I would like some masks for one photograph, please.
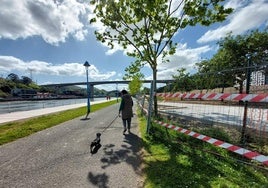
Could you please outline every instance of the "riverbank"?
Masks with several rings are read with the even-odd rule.
[[[88,99],[84,98],[76,99],[71,99],[51,100],[43,100],[23,101],[11,101],[1,102],[0,105],[0,114],[11,113],[22,111],[26,111],[40,109],[49,108],[53,107],[70,105],[75,104],[79,104],[83,103],[83,104],[87,105],[87,100]],[[108,99],[104,98],[95,98],[94,100],[90,99],[90,103],[97,101],[104,101]]]
[[[42,115],[49,114],[66,110],[73,109],[85,106],[88,105],[85,103],[77,103],[79,104],[74,104],[61,106],[45,108],[38,109],[25,111],[14,112],[10,113],[0,114],[0,124],[21,120],[33,117],[41,116]],[[91,105],[102,103],[107,101],[104,100],[101,100],[99,101],[93,101],[92,100]],[[115,100],[117,99],[112,99]]]

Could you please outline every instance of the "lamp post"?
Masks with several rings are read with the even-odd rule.
[[[116,97],[118,103],[118,83],[116,83]]]
[[[86,118],[87,118],[90,112],[90,89],[89,91],[90,87],[89,89],[88,74],[88,69],[90,65],[87,61],[84,63],[84,65],[86,70],[87,84],[87,113]]]

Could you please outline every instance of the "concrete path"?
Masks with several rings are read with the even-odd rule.
[[[20,120],[29,118],[43,115],[53,113],[62,111],[70,109],[78,108],[80,107],[87,106],[87,104],[85,103],[81,103],[77,104],[67,105],[54,107],[46,108],[39,109],[26,111],[12,112],[10,113],[0,114],[0,124]],[[101,103],[106,101],[106,100],[104,101],[93,101],[92,100],[91,105]]]
[[[162,107],[160,110],[167,113],[179,115],[185,117],[207,120],[212,122],[216,122],[227,125],[234,126],[243,126],[244,106],[234,106],[212,105],[179,103],[165,102],[159,102],[158,104]],[[261,108],[255,107],[257,108],[248,108],[247,123],[247,127],[248,127],[262,131],[268,131],[268,109]]]
[[[60,187],[69,188],[83,187],[88,188],[94,187],[105,188],[118,188],[141,187],[143,186],[141,167],[141,141],[138,131],[137,115],[134,116],[132,124],[132,134],[122,135],[123,128],[121,119],[117,117],[118,113],[119,103],[90,114],[89,119],[85,120],[83,116],[61,124],[18,140],[11,143],[0,146],[0,187],[7,188],[21,187],[22,188],[52,188],[56,188]],[[92,155],[89,150],[90,144],[95,138],[97,132],[102,132],[101,141],[102,146],[96,154]]]

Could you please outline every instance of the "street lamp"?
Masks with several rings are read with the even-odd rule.
[[[118,101],[118,83],[116,83],[116,93],[117,103]]]
[[[84,63],[84,65],[86,70],[87,84],[87,113],[86,118],[87,118],[90,112],[90,89],[89,91],[90,87],[89,89],[88,74],[88,69],[90,65],[87,61]]]

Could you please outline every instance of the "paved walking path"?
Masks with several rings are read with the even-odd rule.
[[[47,129],[5,145],[0,146],[0,187],[6,188],[13,187],[29,188],[33,187],[48,188],[52,187],[57,188],[72,188],[76,187],[89,188],[127,188],[129,187],[138,188],[143,186],[141,163],[141,140],[139,136],[137,117],[135,114],[132,123],[132,133],[123,135],[122,121],[118,116],[119,103],[97,111],[90,114],[88,119],[81,117],[62,123],[54,127]],[[96,154],[91,155],[89,148],[91,142],[95,139],[97,131],[102,133],[101,140],[102,146]],[[39,114],[32,111],[31,114]],[[41,109],[46,111],[50,109]]]

